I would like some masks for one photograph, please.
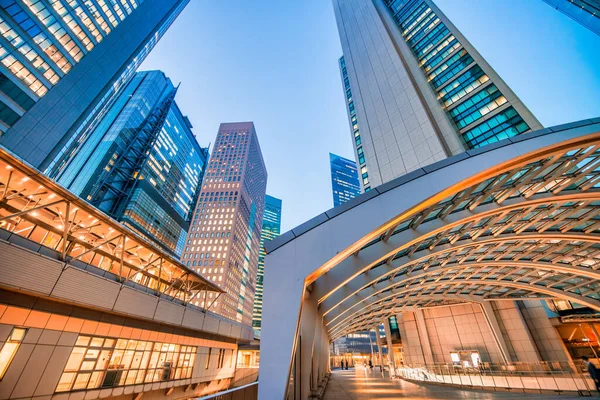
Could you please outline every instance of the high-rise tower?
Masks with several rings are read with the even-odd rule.
[[[85,136],[114,100],[117,90],[129,80],[137,68],[190,0],[107,1],[0,0],[0,91],[0,144],[40,170],[52,167],[56,157],[66,152],[73,142]]]
[[[263,215],[258,264],[257,274],[252,323],[253,328],[261,330],[263,290],[264,266],[264,260],[266,253],[264,246],[265,242],[274,239],[280,235],[281,223],[282,200],[266,195],[265,200],[265,207]]]
[[[358,167],[361,171],[363,191],[419,168],[453,155],[528,131],[541,128],[540,124],[509,87],[431,0],[333,0],[343,51],[340,67],[346,95],[348,114]]]
[[[200,147],[193,133],[189,119],[182,114],[174,99],[177,89],[162,71],[137,72],[129,83],[120,90],[116,100],[94,130],[87,136],[85,141],[75,142],[68,155],[59,162],[52,178],[85,200],[169,251],[179,256],[183,250],[192,214],[208,160],[208,149]]]
[[[255,290],[267,177],[267,173],[253,122],[221,123],[217,136],[188,235],[182,258],[182,262],[224,289],[226,293],[216,301],[210,298],[205,301],[212,302],[211,311],[251,326]]]
[[[337,155],[330,153],[330,165],[332,186],[333,202],[335,207],[344,203],[359,195],[361,191],[361,187],[359,181],[356,162]]]
[[[599,35],[600,35],[600,0],[542,0],[557,10]]]

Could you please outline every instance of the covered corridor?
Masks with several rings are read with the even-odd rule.
[[[379,355],[382,347],[392,348],[390,319],[394,317],[403,350],[401,363],[410,368],[437,365],[479,365],[501,371],[526,365],[544,365],[543,371],[576,372],[577,368],[544,305],[555,300],[584,307],[593,316],[600,311],[600,120],[587,120],[525,134],[455,156],[409,173],[322,214],[266,244],[264,293],[259,398],[304,398],[319,391],[329,368],[330,342],[352,333],[376,330],[383,324],[385,333],[374,341]],[[577,390],[579,386],[570,380],[560,381],[557,390]],[[376,361],[397,369],[395,357]],[[470,359],[461,359],[460,352],[470,353]]]
[[[377,399],[381,400],[404,399],[517,399],[523,398],[523,393],[513,393],[486,391],[465,390],[449,387],[427,384],[417,384],[399,379],[390,379],[386,371],[384,377],[376,368],[372,371],[359,366],[348,370],[333,370],[324,395],[324,400],[358,400]],[[528,394],[527,398],[536,399],[547,399],[548,395],[542,395]],[[556,399],[579,399],[580,397],[557,396]]]

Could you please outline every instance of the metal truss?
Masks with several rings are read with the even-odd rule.
[[[115,150],[114,164],[107,170],[102,170],[98,180],[94,182],[89,192],[91,204],[108,212],[112,216],[120,216],[132,195],[135,187],[141,178],[140,173],[147,161],[151,149],[155,144],[177,93],[177,88],[174,88],[165,98],[146,118],[141,125],[128,135],[124,133],[123,138],[126,148]]]
[[[393,220],[360,241],[363,246],[345,252],[350,255],[320,274],[334,270],[336,279],[319,280],[319,276],[311,276],[312,291],[317,295],[331,339],[351,333],[370,329],[387,317],[403,310],[461,303],[503,300],[564,298],[600,311],[600,158],[600,134],[594,134],[535,151],[478,174],[466,181],[448,188],[408,210],[403,211]]]
[[[58,258],[67,264],[80,264],[92,266],[109,273],[122,284],[129,282],[151,290],[158,296],[175,299],[204,308],[210,303],[205,300],[202,304],[201,296],[207,297],[207,292],[214,292],[218,296],[222,291],[218,286],[210,282],[137,234],[72,194],[32,168],[22,163],[12,155],[0,149],[0,232],[15,234],[55,252]]]

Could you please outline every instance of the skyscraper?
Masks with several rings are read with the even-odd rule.
[[[330,153],[330,164],[332,189],[334,208],[359,195],[361,191],[361,187],[359,182],[356,163],[353,161],[337,155]]]
[[[557,10],[599,35],[600,35],[600,0],[542,0]]]
[[[130,1],[98,0],[92,1],[0,0],[0,89],[4,95],[0,97],[0,144],[38,169],[44,170],[52,164],[54,159],[80,138],[99,115],[109,107],[120,87],[127,82],[146,56],[190,0],[156,0]]]
[[[509,87],[431,0],[333,0],[343,51],[340,67],[346,93],[348,115],[357,158],[365,190],[447,157],[534,129],[542,128],[540,124]]]
[[[362,146],[362,138],[361,140],[358,118],[356,114],[356,109],[353,102],[352,92],[345,62],[343,55],[339,60],[339,65],[346,98],[346,107],[350,124],[351,131],[354,139],[354,143],[355,157],[357,161],[356,165],[360,166],[361,174],[359,181],[361,192],[365,192],[370,190],[370,184],[368,170],[364,153]]]
[[[263,289],[264,267],[264,260],[266,253],[264,246],[265,242],[274,239],[280,235],[281,223],[282,200],[266,195],[265,198],[265,206],[263,215],[259,254],[257,274],[252,323],[253,328],[260,330],[261,328],[262,311]]]
[[[121,222],[179,256],[183,249],[193,209],[197,199],[208,158],[208,150],[199,146],[191,130],[192,126],[187,117],[183,115],[174,100],[177,89],[161,71],[138,72],[129,83],[118,92],[117,99],[96,128],[87,136],[85,141],[76,143],[55,170],[53,178],[73,192]]]
[[[246,325],[251,325],[260,245],[260,239],[267,179],[267,173],[253,122],[241,122],[237,123],[221,123],[195,210],[183,255],[181,259],[183,263],[220,286],[225,292],[218,300],[214,300],[210,310]]]

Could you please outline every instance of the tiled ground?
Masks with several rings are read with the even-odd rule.
[[[370,371],[361,367],[354,369],[333,371],[325,392],[324,400],[365,400],[369,399],[390,400],[399,398],[416,400],[421,399],[512,399],[516,400],[524,398],[539,399],[580,399],[580,397],[554,396],[517,393],[463,390],[435,385],[416,384],[398,379],[389,379],[387,372],[384,379],[378,370]]]

